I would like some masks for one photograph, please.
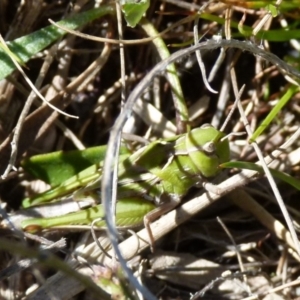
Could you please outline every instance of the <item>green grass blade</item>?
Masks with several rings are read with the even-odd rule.
[[[173,97],[174,105],[180,117],[183,127],[187,128],[181,128],[181,132],[189,131],[190,128],[188,124],[189,118],[188,111],[183,93],[176,66],[173,62],[166,67],[167,72],[166,76],[171,86]],[[158,53],[161,60],[163,60],[169,57],[170,53],[167,46],[164,41],[160,36],[159,38],[159,32],[155,28],[152,23],[145,18],[140,21],[140,25],[149,37],[156,37],[152,42],[156,48]]]
[[[66,34],[66,32],[60,29],[53,25],[44,28],[25,36],[19,38],[13,41],[6,43],[12,53],[17,57],[20,64],[24,64],[31,58],[35,55]],[[64,20],[56,23],[70,29],[75,29],[88,23],[96,19],[105,15],[114,13],[114,10],[112,6],[106,5],[99,8],[93,9],[73,16]],[[0,80],[3,79],[14,71],[16,67],[5,51],[0,46]]]
[[[223,168],[233,168],[246,169],[256,171],[260,173],[264,173],[263,168],[260,166],[254,163],[246,162],[236,161],[234,162],[228,162],[221,164],[222,169]],[[273,169],[270,168],[270,171],[273,176],[289,184],[298,190],[300,190],[300,181],[286,173]]]
[[[260,30],[256,36],[259,39],[263,39],[268,41],[279,42],[289,41],[292,39],[300,39],[300,29],[284,28],[282,29],[264,30]],[[251,36],[253,30],[250,26],[244,25],[240,26],[238,22],[231,20],[230,23],[231,28],[238,29],[239,32],[232,32],[232,36],[235,38],[240,37],[247,37]],[[225,19],[211,14],[205,13],[199,15],[200,18],[223,25],[225,24]]]
[[[268,115],[261,124],[256,130],[253,134],[250,139],[250,142],[254,142],[258,136],[260,136],[268,126],[273,120],[280,111],[287,103],[292,97],[294,94],[300,91],[300,88],[295,86],[290,86],[290,87],[286,92],[281,98],[280,100],[270,112]]]

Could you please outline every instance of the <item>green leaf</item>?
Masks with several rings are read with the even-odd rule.
[[[53,25],[51,25],[42,29],[25,36],[19,38],[11,42],[7,42],[7,46],[17,59],[20,64],[25,64],[32,57],[66,34],[67,32],[60,29]],[[113,7],[106,5],[99,8],[90,10],[73,16],[57,23],[65,27],[73,30],[90,22],[100,17],[105,15],[114,13]],[[4,49],[0,46],[0,80],[3,79],[14,71],[16,67]]]
[[[128,26],[133,27],[134,27],[138,24],[141,19],[143,15],[147,10],[150,4],[150,0],[125,0],[124,2],[123,0],[122,10],[124,14],[124,16]]]
[[[263,168],[260,166],[254,163],[246,162],[237,161],[233,162],[227,162],[220,165],[220,167],[225,168],[232,168],[247,169],[259,172],[260,173],[264,173]],[[289,184],[298,190],[300,190],[300,181],[286,173],[273,169],[270,168],[270,171],[273,176]]]
[[[266,11],[267,10],[271,13],[273,18],[277,17],[278,15],[278,11],[276,6],[272,4],[268,4],[266,7]]]

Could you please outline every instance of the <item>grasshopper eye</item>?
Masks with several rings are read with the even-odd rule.
[[[214,142],[207,142],[202,148],[204,152],[208,155],[211,155],[215,153],[216,152],[216,148]]]

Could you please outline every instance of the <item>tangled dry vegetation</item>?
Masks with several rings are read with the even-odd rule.
[[[300,299],[299,263],[300,255],[296,239],[299,227],[299,187],[275,178],[275,183],[283,199],[296,233],[292,235],[268,180],[262,175],[231,168],[221,175],[218,193],[212,193],[196,187],[189,191],[178,208],[160,218],[151,225],[155,243],[155,251],[151,253],[148,243],[148,236],[142,228],[138,235],[123,229],[119,240],[121,249],[131,271],[154,296],[144,293],[137,294],[134,286],[128,282],[118,265],[100,249],[91,233],[90,226],[81,231],[70,226],[63,229],[41,231],[33,235],[16,228],[17,219],[28,213],[20,208],[23,199],[47,190],[50,186],[25,172],[20,163],[25,158],[38,154],[78,149],[107,144],[112,129],[124,103],[129,99],[139,100],[123,130],[126,134],[127,146],[132,153],[146,141],[170,137],[208,122],[219,129],[238,97],[250,128],[254,132],[276,105],[282,105],[256,141],[264,157],[270,156],[276,163],[273,167],[299,180],[299,105],[300,93],[298,88],[300,43],[299,6],[295,0],[259,1],[235,0],[152,0],[144,18],[133,28],[120,21],[119,6],[109,1],[69,0],[58,1],[36,0],[13,1],[1,0],[0,5],[0,32],[5,41],[13,41],[49,25],[49,19],[56,22],[105,4],[112,11],[78,27],[77,32],[106,40],[92,40],[69,33],[56,38],[54,42],[37,53],[29,53],[30,59],[19,65],[37,89],[52,105],[68,114],[64,115],[40,101],[19,69],[7,74],[0,82],[0,165],[2,177],[0,187],[2,221],[0,231],[0,299],[135,299],[144,297],[150,299],[224,299]],[[257,162],[257,155],[249,140],[239,113],[236,109],[225,128],[226,134],[234,133],[230,138],[231,160],[236,161]],[[105,231],[97,231],[96,235],[102,247],[112,254],[110,241]],[[201,49],[202,62],[206,75],[201,72],[194,48]],[[173,59],[178,54],[174,68],[166,72],[167,65],[159,62]],[[68,208],[61,206],[55,214],[63,213]],[[292,142],[283,149],[282,145],[292,138]],[[0,50],[4,51],[4,42],[0,42]],[[273,151],[282,149],[280,157]],[[183,104],[179,101],[182,92],[184,99]]]

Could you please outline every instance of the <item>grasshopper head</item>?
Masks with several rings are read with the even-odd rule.
[[[217,175],[220,171],[219,164],[226,162],[230,159],[229,143],[227,139],[223,140],[222,139],[225,135],[225,134],[216,129],[212,125],[206,124],[201,127],[194,129],[186,135],[186,147],[189,156],[194,166],[198,171],[201,174],[205,177],[212,177]]]

